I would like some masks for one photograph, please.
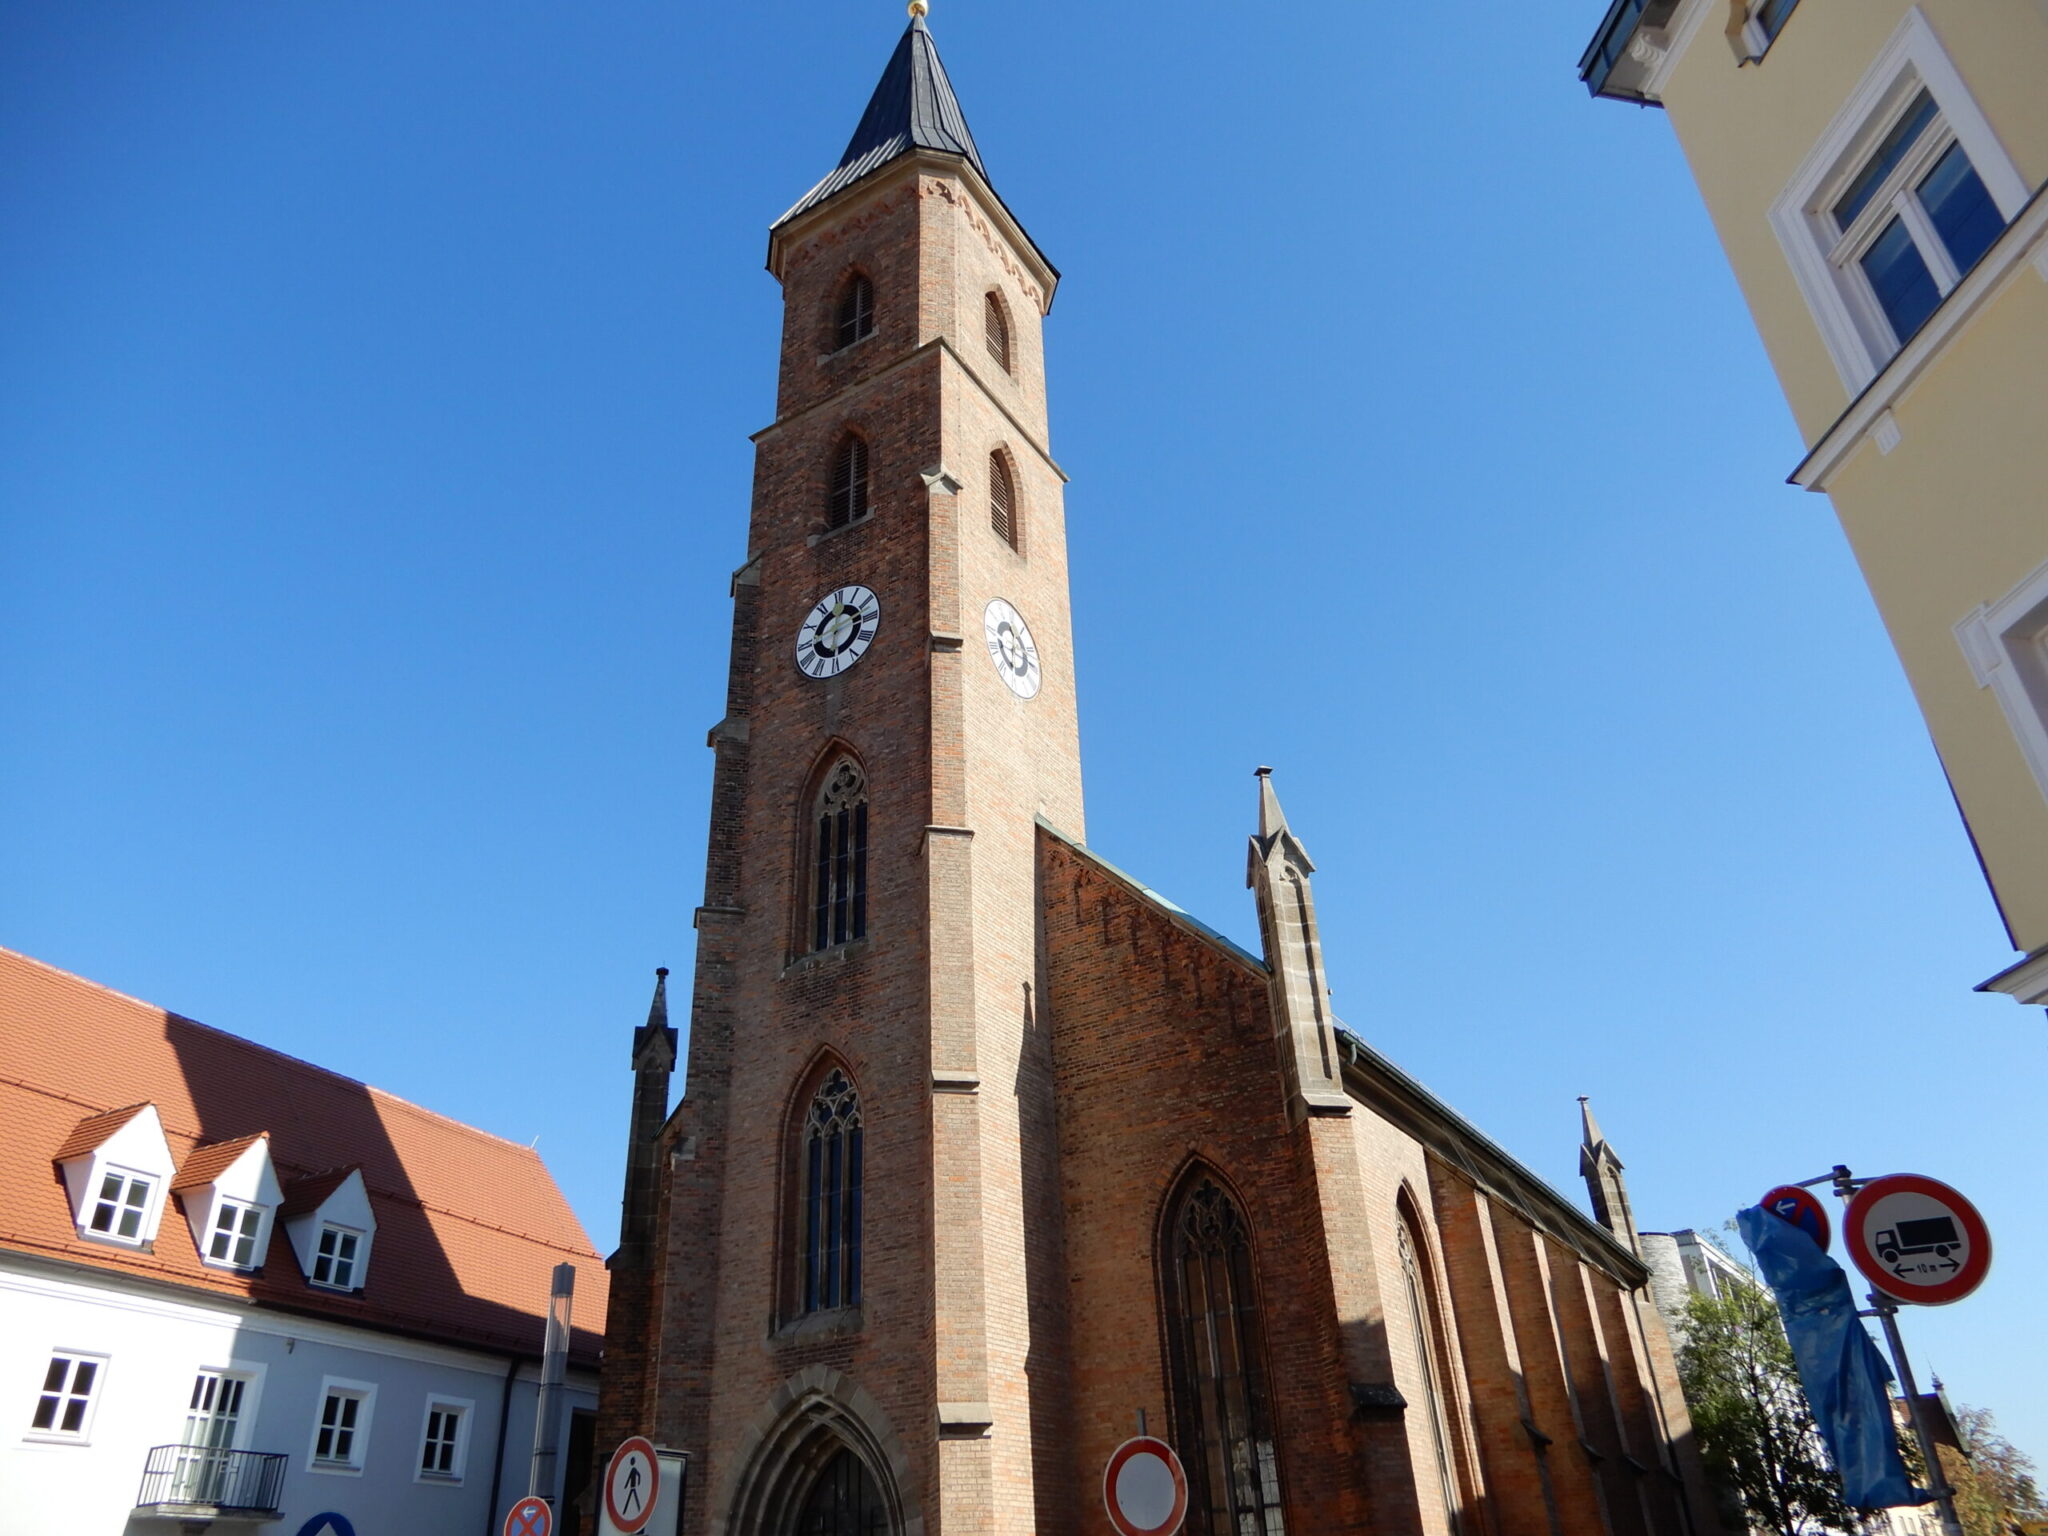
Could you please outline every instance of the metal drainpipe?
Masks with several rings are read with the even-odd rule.
[[[508,1358],[507,1371],[503,1382],[492,1477],[485,1510],[484,1536],[499,1536],[495,1507],[504,1465],[510,1403],[519,1357],[515,1355]]]

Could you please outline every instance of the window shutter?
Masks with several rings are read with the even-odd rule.
[[[1000,537],[1014,548],[1018,542],[1013,487],[1006,463],[1001,453],[991,455],[989,468],[991,525]]]
[[[985,341],[990,354],[1006,372],[1011,368],[1009,329],[1002,301],[995,292],[985,295]]]
[[[842,295],[837,321],[837,346],[842,348],[866,337],[873,329],[873,287],[866,277],[856,274],[848,283]]]
[[[849,435],[842,443],[836,462],[828,509],[828,527],[837,528],[866,516],[869,509],[868,488],[868,456],[865,441],[856,435]]]

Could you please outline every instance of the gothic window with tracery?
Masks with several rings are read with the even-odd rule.
[[[1003,540],[1014,548],[1018,544],[1017,532],[1016,501],[1011,473],[1002,452],[991,453],[989,464],[990,508],[991,526]]]
[[[856,1305],[861,1295],[862,1235],[862,1123],[857,1092],[841,1069],[832,1068],[809,1103],[804,1122],[801,1276],[801,1309],[804,1313]]]
[[[1189,1179],[1169,1211],[1162,1248],[1176,1423],[1189,1476],[1191,1505],[1186,1529],[1204,1536],[1284,1536],[1281,1487],[1248,1230],[1235,1203],[1213,1177]]]
[[[836,317],[836,346],[843,348],[868,336],[873,331],[873,288],[866,276],[856,273],[847,282],[842,291]]]
[[[1460,1530],[1458,1497],[1449,1427],[1439,1375],[1438,1359],[1442,1346],[1442,1333],[1427,1273],[1419,1257],[1420,1237],[1413,1232],[1413,1216],[1403,1205],[1398,1226],[1398,1246],[1414,1344],[1419,1364],[1436,1471],[1448,1531],[1457,1536]]]
[[[814,809],[811,885],[811,949],[823,950],[864,937],[867,912],[867,854],[868,800],[863,772],[851,759],[841,759],[824,779]]]
[[[827,1464],[807,1497],[796,1526],[797,1536],[889,1536],[888,1515],[870,1471],[850,1450],[841,1449]]]
[[[1007,373],[1011,367],[1011,351],[1009,321],[1003,300],[996,292],[990,291],[985,298],[985,342],[988,352]]]
[[[849,433],[841,442],[836,455],[827,512],[827,527],[838,528],[867,516],[870,508],[868,446],[858,434]]]

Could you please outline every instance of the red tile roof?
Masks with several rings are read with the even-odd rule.
[[[267,1133],[253,1133],[222,1142],[204,1144],[195,1148],[179,1164],[170,1189],[176,1192],[203,1187],[212,1183],[236,1161],[252,1145],[267,1138]]]
[[[52,1154],[52,1160],[60,1163],[84,1156],[94,1151],[115,1133],[149,1106],[145,1103],[137,1103],[117,1109],[89,1116],[80,1122]]]
[[[0,1177],[0,1247],[449,1342],[539,1354],[554,1264],[576,1265],[574,1356],[595,1360],[605,1311],[608,1279],[601,1260],[536,1153],[347,1078],[117,993],[14,952],[0,949]],[[248,1274],[202,1265],[182,1210],[167,1208],[152,1253],[79,1240],[56,1160],[99,1145],[147,1102],[155,1105],[185,1186],[192,1168],[219,1156],[230,1162],[253,1138],[268,1133],[278,1176],[295,1200],[305,1198],[300,1183],[361,1169],[378,1224],[364,1291],[347,1295],[309,1287],[279,1221],[262,1272]]]
[[[289,1218],[313,1212],[357,1170],[355,1164],[288,1182],[283,1185],[284,1198],[279,1211],[280,1217]]]

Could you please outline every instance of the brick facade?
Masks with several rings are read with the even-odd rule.
[[[825,1462],[850,1450],[872,1479],[893,1532],[974,1536],[1101,1532],[1104,1460],[1137,1426],[1191,1444],[1190,1400],[1174,1391],[1162,1270],[1165,1204],[1192,1174],[1226,1189],[1248,1225],[1266,1411],[1286,1528],[1295,1532],[1686,1536],[1709,1529],[1676,1478],[1670,1362],[1636,1258],[1343,1031],[1329,1014],[1305,861],[1265,785],[1253,863],[1267,956],[1239,952],[1085,850],[1061,474],[1047,447],[1042,327],[1056,277],[967,158],[913,144],[775,228],[770,263],[786,294],[776,421],[758,435],[753,509],[735,599],[727,714],[709,733],[716,760],[684,1101],[658,1130],[643,1111],[661,1062],[642,1060],[628,1241],[616,1256],[601,1437],[643,1432],[692,1454],[689,1536],[784,1536]],[[858,1087],[864,1140],[863,1281],[859,1305],[804,1313],[794,1278],[802,1228],[802,1115],[819,1078],[836,1067]],[[866,936],[809,953],[806,840],[819,776],[846,754],[869,784]],[[795,635],[814,601],[848,582],[874,590],[883,615],[867,654],[824,682],[795,666]],[[1029,621],[1044,672],[1035,698],[1013,695],[984,651],[983,610],[1000,596]],[[827,525],[834,457],[849,431],[867,443],[870,511],[848,526]],[[837,301],[856,273],[874,290],[873,333],[840,348]],[[1000,453],[1011,471],[1019,529],[1014,544],[990,526],[989,460]],[[1007,370],[982,340],[990,292],[1010,321]]]

